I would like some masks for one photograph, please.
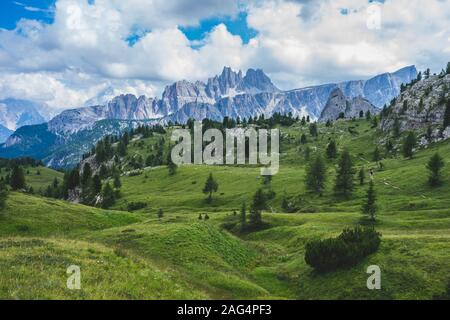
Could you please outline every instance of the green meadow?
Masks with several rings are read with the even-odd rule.
[[[404,159],[401,153],[385,154],[383,136],[372,128],[367,120],[338,121],[331,127],[320,125],[317,139],[310,136],[308,126],[281,127],[281,152],[279,173],[273,177],[269,187],[276,193],[262,217],[269,224],[266,229],[242,234],[228,228],[239,219],[239,211],[243,203],[250,204],[257,189],[264,187],[259,167],[188,165],[177,168],[176,175],[170,175],[166,166],[147,168],[137,176],[121,176],[122,185],[119,198],[110,209],[106,210],[11,191],[0,217],[0,298],[7,299],[323,299],[431,299],[444,293],[450,276],[450,142],[442,142],[417,151],[412,160]],[[366,197],[370,168],[374,171],[378,211],[375,227],[382,235],[381,248],[353,268],[322,274],[316,273],[304,260],[305,246],[308,241],[338,236],[344,228],[356,226],[364,220],[360,209]],[[356,171],[363,167],[366,172],[366,183],[360,186],[355,173],[355,191],[350,199],[335,197],[333,190],[337,160],[327,160],[327,184],[322,196],[309,193],[305,186],[305,150],[309,147],[312,157],[316,152],[325,155],[325,148],[331,140],[337,141],[338,155],[345,147],[351,151]],[[445,181],[441,187],[432,188],[427,185],[428,172],[425,164],[437,150],[447,163],[442,173]],[[34,190],[44,189],[56,178],[62,181],[62,173],[46,168],[30,169],[25,178]],[[139,154],[145,158],[161,135],[132,141],[128,149],[128,156]],[[382,290],[367,290],[367,269],[370,265],[381,266]],[[67,269],[71,264],[81,267],[81,290],[66,289]],[[206,202],[202,189],[211,172],[219,185],[211,203]],[[281,204],[285,197],[298,199],[299,207],[296,213],[284,213]],[[382,168],[373,160],[373,151],[378,144],[383,157]],[[143,203],[146,207],[128,213],[129,203]],[[301,134],[307,135],[307,144],[300,144]],[[199,214],[209,216],[210,220],[199,220]],[[165,214],[161,219],[156,215],[161,208]],[[170,140],[170,132],[164,136],[167,145]],[[394,141],[394,146],[400,148],[400,140]]]

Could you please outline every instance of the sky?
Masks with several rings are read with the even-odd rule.
[[[0,99],[19,98],[45,103],[55,109],[79,107],[98,96],[131,93],[138,95],[159,96],[166,85],[179,80],[204,80],[220,73],[225,65],[244,72],[249,68],[262,68],[278,87],[286,90],[312,85],[356,79],[366,79],[381,73],[394,71],[408,65],[415,65],[420,69],[431,68],[433,72],[439,72],[450,59],[450,0],[426,0],[426,9],[422,0],[271,0],[59,0],[1,0],[0,5]]]

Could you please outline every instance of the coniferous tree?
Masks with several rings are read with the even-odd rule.
[[[89,163],[86,163],[83,168],[83,170],[81,180],[81,184],[83,188],[84,188],[88,187],[91,181],[92,175],[92,171],[91,167]]]
[[[307,168],[306,173],[306,186],[309,191],[314,192],[318,194],[322,193],[324,189],[326,178],[326,169],[325,164],[321,156],[317,155],[310,163]]]
[[[118,144],[117,147],[117,154],[121,157],[125,157],[127,153],[127,147],[123,139],[121,139]]]
[[[26,186],[24,174],[23,170],[20,166],[16,165],[12,168],[12,172],[9,180],[10,180],[10,184],[11,188],[15,191],[20,189],[24,189]]]
[[[161,207],[158,211],[158,215],[157,213],[158,219],[162,219],[164,215],[164,212],[162,208]]]
[[[243,226],[245,225],[247,221],[246,212],[246,205],[247,204],[243,203],[240,211],[240,217],[241,225]]]
[[[96,195],[101,192],[102,188],[102,184],[99,175],[97,175],[97,174],[93,176],[92,181],[91,191],[93,195]]]
[[[311,149],[308,145],[305,149],[304,154],[305,161],[309,161],[310,160],[311,150]]]
[[[311,136],[316,137],[318,136],[318,132],[317,123],[312,123],[309,128],[310,134]]]
[[[399,119],[396,117],[394,121],[393,128],[393,133],[394,137],[398,138],[400,136],[401,132],[401,125]]]
[[[445,163],[442,157],[437,153],[435,153],[430,159],[427,165],[427,168],[430,172],[430,174],[428,182],[431,187],[441,186],[442,182],[441,171],[445,165]]]
[[[337,157],[337,147],[335,142],[333,139],[328,145],[326,150],[326,154],[329,159],[333,159]]]
[[[380,151],[378,147],[379,146],[376,146],[374,151],[373,154],[373,161],[378,162],[381,160],[381,156]]]
[[[365,171],[364,167],[360,169],[358,176],[360,184],[360,185],[364,185],[365,181]]]
[[[450,126],[450,98],[446,103],[446,107],[444,115],[444,120],[443,125],[444,129]]]
[[[301,138],[300,139],[300,143],[304,145],[305,144],[307,143],[307,138],[305,134],[302,134]]]
[[[450,62],[448,62],[446,70],[446,74],[450,74]]]
[[[214,179],[212,174],[211,172],[205,184],[205,186],[203,190],[203,193],[208,195],[207,201],[209,204],[212,200],[212,194],[218,190],[218,184]]]
[[[375,221],[376,219],[377,206],[376,203],[376,195],[374,187],[374,183],[372,179],[369,185],[369,189],[368,189],[366,202],[363,206],[362,208],[362,212],[367,215],[368,215],[371,221]]]
[[[114,178],[113,185],[115,189],[120,189],[122,185],[119,174],[117,172],[114,176]]]
[[[414,151],[414,147],[415,148],[417,144],[417,140],[415,135],[413,132],[409,132],[407,136],[404,141],[403,146],[403,154],[405,158],[407,158],[412,159]]]
[[[176,174],[177,166],[172,160],[171,154],[170,151],[167,158],[169,175],[172,176]]]
[[[255,226],[261,223],[262,221],[262,211],[267,208],[267,199],[266,195],[262,189],[258,189],[253,198],[253,201],[252,205],[250,209],[249,222],[250,225]]]
[[[106,209],[112,206],[115,202],[115,193],[109,182],[103,187],[102,192],[102,202],[101,204],[102,208]]]
[[[2,210],[5,206],[6,201],[8,194],[8,190],[6,184],[4,180],[0,181],[0,210]]]
[[[348,198],[352,193],[354,188],[353,177],[354,172],[353,163],[350,154],[348,150],[344,150],[340,159],[338,166],[336,181],[334,190],[336,194]]]

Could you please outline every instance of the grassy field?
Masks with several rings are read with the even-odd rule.
[[[332,128],[320,127],[318,139],[310,138],[307,127],[297,125],[282,129],[281,162],[280,173],[272,178],[271,187],[276,194],[263,218],[271,226],[264,230],[238,236],[227,231],[223,226],[238,219],[234,215],[245,201],[248,205],[254,192],[263,185],[258,168],[223,166],[182,166],[170,177],[166,167],[148,168],[139,176],[122,177],[121,197],[111,210],[104,210],[18,193],[11,193],[5,209],[0,214],[0,298],[125,299],[198,299],[430,299],[443,292],[450,277],[450,170],[449,162],[442,173],[447,183],[434,190],[427,186],[427,171],[424,165],[436,150],[447,160],[450,156],[450,144],[446,142],[418,151],[411,161],[395,155],[382,160],[384,167],[381,171],[372,160],[372,153],[382,137],[365,121],[336,123]],[[345,146],[351,150],[357,168],[374,169],[379,211],[376,229],[383,234],[380,250],[353,268],[320,275],[304,262],[305,244],[309,241],[338,235],[344,228],[357,225],[362,217],[360,211],[368,186],[357,186],[352,199],[343,200],[333,195],[336,160],[327,160],[328,178],[326,189],[322,197],[309,194],[305,189],[305,162],[304,151],[309,145],[313,152],[323,152],[330,139],[336,140],[340,152]],[[82,274],[82,291],[66,290],[66,267],[79,264]],[[382,273],[382,289],[373,291],[366,289],[367,266],[380,265]],[[220,187],[210,204],[206,202],[202,189],[208,174],[212,172]],[[281,203],[283,196],[299,196],[302,205],[298,213],[282,214]],[[157,137],[132,142],[128,155],[138,152],[145,158]],[[126,211],[129,202],[144,202],[148,207],[131,213]],[[52,178],[52,170],[42,175],[48,180],[33,181],[27,176],[29,183],[46,185]],[[301,145],[298,140],[303,132],[308,136],[308,144]],[[207,214],[211,218],[207,221],[197,219],[199,214]],[[158,219],[156,213],[161,207],[165,217]]]

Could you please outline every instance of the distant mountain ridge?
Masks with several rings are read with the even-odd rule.
[[[96,125],[99,121],[121,122],[121,127],[127,128],[139,122],[144,122],[148,124],[186,123],[188,119],[201,120],[205,118],[220,121],[225,117],[242,119],[262,115],[269,117],[276,113],[286,114],[291,113],[294,117],[310,116],[313,120],[319,118],[333,90],[339,88],[348,99],[360,97],[381,108],[399,94],[401,84],[410,82],[417,77],[417,70],[413,65],[392,73],[386,73],[367,80],[351,81],[304,88],[287,91],[282,91],[275,86],[267,75],[261,70],[249,69],[245,75],[240,71],[236,72],[226,66],[221,74],[204,81],[191,82],[184,80],[176,82],[166,87],[160,99],[142,96],[138,97],[131,94],[117,96],[105,104],[63,111],[47,123],[45,128],[32,126],[19,129],[0,148],[0,157],[30,156],[35,154],[35,148],[41,148],[44,144],[49,151],[42,159],[56,167],[62,167],[76,163],[74,159],[81,158],[82,150],[70,150],[71,158],[70,162],[65,162],[64,151],[69,143],[79,145],[73,137],[94,137],[99,139],[104,135],[120,132],[120,127],[100,127]],[[82,139],[89,149],[97,140]],[[123,124],[124,120],[130,122],[128,126]],[[52,154],[58,154],[58,158],[52,158]],[[47,144],[48,140],[52,145],[50,149]],[[94,133],[93,129],[102,131]]]

